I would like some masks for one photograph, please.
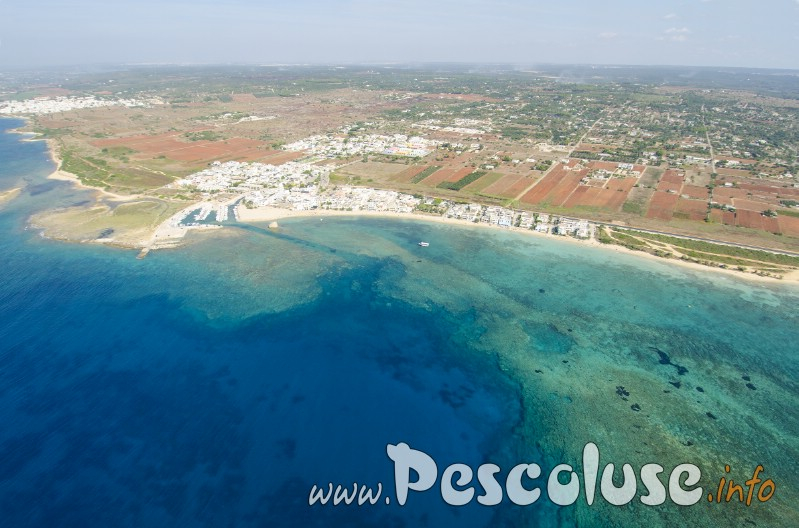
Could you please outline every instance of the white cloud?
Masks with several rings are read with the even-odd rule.
[[[674,19],[678,18],[678,15],[674,13],[670,13],[666,15],[663,18],[667,20]],[[799,2],[799,0],[795,0],[798,2]]]
[[[664,31],[662,36],[656,40],[669,40],[675,42],[684,42],[688,40],[688,35],[692,32],[686,27],[679,28],[675,27],[671,27]]]
[[[598,35],[599,38],[605,40],[610,40],[614,39],[618,37],[618,33],[609,31],[607,32],[603,32],[599,34]]]

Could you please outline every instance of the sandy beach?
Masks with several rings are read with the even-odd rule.
[[[238,220],[242,222],[273,222],[288,218],[315,217],[358,216],[427,221],[460,226],[513,231],[531,236],[551,238],[568,243],[631,255],[702,272],[715,272],[740,279],[772,284],[779,283],[799,284],[799,270],[783,274],[782,279],[738,271],[733,269],[708,266],[678,259],[666,259],[641,251],[636,251],[616,245],[602,244],[595,239],[581,240],[570,237],[540,233],[532,230],[468,222],[462,220],[427,214],[368,211],[341,211],[318,209],[314,210],[298,211],[277,207],[262,207],[250,209],[240,205],[237,209]],[[68,181],[79,187],[92,190],[115,201],[125,201],[134,200],[141,197],[115,194],[99,188],[84,185],[77,176],[61,169],[62,162],[56,141],[47,139],[49,153],[57,169],[47,177],[56,180]],[[142,248],[146,250],[179,246],[188,229],[184,227],[170,226],[167,220],[155,228],[148,242],[142,241]],[[187,206],[180,214],[187,212],[199,206],[200,202]],[[0,195],[0,204],[5,199]]]
[[[53,139],[47,139],[48,151],[53,162],[56,166],[56,170],[47,177],[49,179],[72,182],[77,187],[97,192],[116,201],[127,201],[136,199],[141,197],[134,195],[122,195],[110,192],[101,188],[84,185],[76,175],[66,171],[61,168],[63,163],[60,157],[58,144]]]
[[[251,209],[241,206],[237,208],[238,219],[242,222],[273,222],[288,218],[309,217],[332,217],[351,216],[378,217],[409,220],[427,221],[465,227],[471,227],[515,232],[535,237],[542,237],[602,250],[630,255],[701,272],[713,272],[740,279],[772,284],[781,283],[799,284],[799,270],[784,274],[782,279],[738,271],[733,269],[708,266],[678,259],[668,259],[640,251],[636,251],[617,245],[603,244],[593,238],[585,240],[537,232],[533,230],[514,227],[503,227],[482,223],[474,223],[452,218],[433,215],[386,212],[358,211],[359,212],[327,210],[297,211],[274,207],[263,207]]]

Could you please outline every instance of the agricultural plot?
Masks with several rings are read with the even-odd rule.
[[[756,201],[743,198],[736,198],[733,200],[733,204],[736,209],[755,211],[761,213],[774,206],[765,202]]]
[[[630,192],[638,181],[638,178],[632,177],[626,178],[613,178],[609,179],[605,188],[612,191],[620,191],[626,194]]]
[[[422,166],[413,166],[409,167],[395,175],[392,179],[392,181],[406,183],[411,183],[414,178],[428,168],[428,166],[420,165]]]
[[[444,168],[438,170],[434,172],[430,175],[426,177],[419,182],[424,185],[434,187],[443,182],[448,180],[459,170],[456,168]]]
[[[660,191],[656,191],[653,195],[648,208],[646,216],[648,218],[657,219],[667,221],[671,220],[676,206],[679,199],[679,195]]]
[[[428,166],[421,172],[416,175],[411,179],[411,183],[418,183],[431,175],[437,171],[442,168],[439,166]]]
[[[553,169],[522,197],[521,201],[530,204],[538,204],[546,201],[554,205],[561,205],[576,188],[580,181],[585,176],[585,171],[571,171],[562,166],[558,166]]]
[[[368,162],[364,163],[359,161],[340,168],[339,173],[359,177],[365,179],[374,179],[382,181],[394,179],[399,174],[407,170],[407,166],[395,163],[375,162]]]
[[[791,236],[799,236],[799,218],[781,215],[777,219],[778,225],[781,233]]]
[[[483,171],[471,171],[454,181],[450,180],[441,183],[437,186],[440,188],[459,191],[469,184],[477,180],[487,173]],[[464,171],[462,170],[455,173],[454,178]]]
[[[471,183],[463,189],[476,193],[493,194],[487,190],[492,187],[497,182],[506,177],[504,174],[496,172],[490,172],[474,182]]]
[[[514,198],[535,182],[534,179],[523,176],[513,175],[500,175],[500,178],[484,188],[482,192],[487,195]],[[497,173],[489,173],[484,179]],[[471,186],[466,189],[471,190]]]
[[[708,205],[706,201],[700,200],[694,200],[682,198],[679,198],[675,209],[675,214],[679,213],[679,216],[697,221],[703,221],[707,214]]]
[[[735,215],[736,225],[756,229],[765,230],[771,232],[779,232],[779,226],[777,218],[764,217],[760,212],[748,210],[736,210]]]
[[[640,186],[645,187],[655,187],[658,183],[663,175],[665,171],[662,169],[655,167],[647,167],[644,172],[639,179]]]
[[[142,160],[162,156],[176,161],[193,163],[223,160],[258,161],[268,156],[275,151],[270,151],[265,142],[244,138],[234,138],[222,141],[211,141],[203,140],[188,142],[177,139],[181,134],[175,133],[155,135],[141,135],[93,141],[92,145],[99,148],[109,148],[124,147],[135,151],[134,158]],[[289,159],[297,159],[293,156]]]
[[[682,194],[687,196],[692,199],[697,200],[708,200],[709,196],[709,191],[707,188],[695,185],[685,184],[682,189]]]
[[[626,202],[623,205],[622,210],[625,212],[634,214],[643,215],[647,208],[647,205],[655,192],[652,188],[641,186],[632,189],[628,195]]]

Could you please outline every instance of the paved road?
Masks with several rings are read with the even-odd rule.
[[[676,234],[668,232],[635,227],[622,226],[617,224],[606,223],[593,221],[594,224],[634,231],[637,231],[686,239],[732,246],[747,249],[751,249],[792,256],[799,257],[799,253],[790,251],[750,245],[737,243],[715,239]]]

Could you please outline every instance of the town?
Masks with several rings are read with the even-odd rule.
[[[516,210],[499,206],[488,206],[477,203],[462,203],[387,190],[328,183],[331,167],[320,167],[311,163],[291,162],[278,166],[256,163],[215,162],[207,169],[175,182],[172,186],[202,193],[202,206],[193,206],[170,220],[171,227],[198,227],[215,211],[214,221],[219,222],[227,221],[230,204],[251,209],[274,207],[295,211],[323,210],[353,212],[421,214],[501,227],[527,229],[540,233],[561,235],[584,239],[591,238],[597,227],[591,222],[543,213]]]

